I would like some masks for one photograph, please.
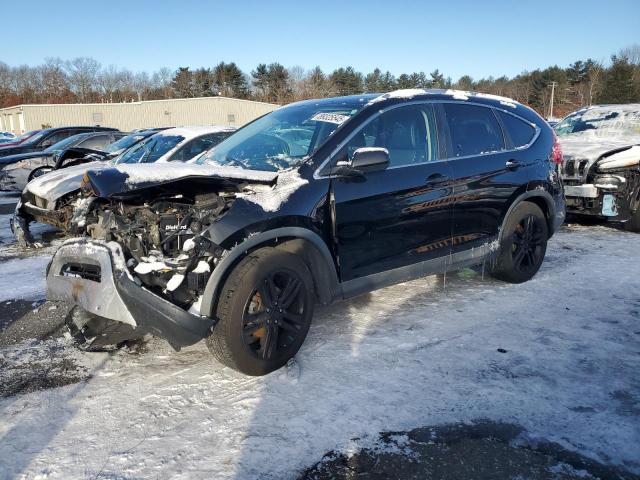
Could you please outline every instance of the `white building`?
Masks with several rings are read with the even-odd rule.
[[[196,125],[219,125],[240,126],[275,109],[279,105],[225,97],[203,97],[201,98],[175,99],[121,103],[63,104],[54,104],[20,105],[0,109],[0,131],[7,131],[19,134],[32,130],[50,127],[92,125],[112,127],[125,131],[141,128],[171,126]]]

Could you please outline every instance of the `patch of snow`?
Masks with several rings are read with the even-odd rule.
[[[457,90],[450,89],[446,90],[445,95],[449,95],[453,97],[454,99],[463,100],[469,100],[469,96],[472,95],[470,92],[458,90]]]
[[[171,128],[160,131],[152,136],[181,136],[186,139],[181,143],[206,134],[224,132],[232,132],[236,130],[236,127],[217,125],[211,126],[187,126]]]
[[[184,280],[185,276],[183,274],[175,273],[170,279],[167,283],[166,286],[166,290],[169,291],[174,291],[181,285]]]
[[[0,301],[11,299],[37,299],[44,298],[45,294],[45,273],[47,265],[50,260],[50,256],[37,256],[25,258],[18,258],[0,262]]]
[[[271,188],[256,188],[252,191],[248,193],[241,193],[236,195],[237,198],[242,198],[258,205],[266,212],[274,212],[278,211],[281,205],[297,190],[302,186],[308,183],[308,180],[301,177],[297,169],[280,172],[277,178],[277,183]]]
[[[182,249],[183,251],[187,252],[191,250],[195,247],[195,243],[193,239],[191,237],[184,242]]]
[[[171,270],[164,262],[160,261],[153,261],[151,262],[142,262],[138,263],[134,269],[135,272],[142,275],[150,273],[154,271],[158,271]]]
[[[640,236],[606,227],[569,227],[563,228],[550,241],[542,268],[532,280],[523,284],[502,283],[469,270],[448,273],[446,293],[440,276],[429,276],[326,307],[318,307],[307,338],[294,362],[301,368],[294,382],[280,370],[264,377],[247,377],[214,362],[204,342],[176,352],[159,339],[148,344],[148,352],[132,356],[122,351],[103,357],[90,378],[81,383],[0,400],[0,478],[33,478],[47,470],[51,479],[84,478],[251,478],[282,479],[295,478],[329,451],[345,451],[357,437],[359,446],[376,443],[382,431],[406,431],[417,427],[486,419],[519,424],[533,435],[602,462],[623,466],[640,475],[637,408],[627,400],[640,398],[638,375],[638,295],[640,288]],[[96,353],[79,353],[83,359],[95,358]],[[399,438],[396,446],[401,449],[405,440]]]
[[[276,172],[272,172],[253,170],[232,166],[225,166],[209,164],[170,164],[123,164],[113,167],[121,172],[126,174],[128,177],[126,181],[129,186],[136,186],[140,184],[155,182],[159,183],[189,177],[208,177],[273,182],[279,174]]]
[[[414,96],[423,95],[430,92],[425,89],[414,88],[416,89],[402,89],[383,94],[369,101],[366,105],[371,105],[385,100],[392,99],[410,99],[416,97]]]
[[[203,273],[210,272],[210,266],[207,261],[203,260],[200,260],[196,267],[191,271],[194,273]]]

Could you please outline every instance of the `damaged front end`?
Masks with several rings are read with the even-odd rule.
[[[83,218],[86,237],[67,241],[56,251],[47,273],[48,298],[52,300],[71,301],[92,316],[110,321],[105,329],[95,332],[95,322],[91,325],[75,322],[75,326],[90,344],[96,342],[102,345],[117,343],[124,337],[135,338],[148,334],[164,338],[176,349],[195,343],[205,337],[215,323],[213,319],[200,315],[199,307],[209,276],[226,251],[211,240],[209,228],[228,211],[244,183],[225,180],[186,180],[138,189],[116,188],[106,172],[96,174],[89,172],[82,199],[89,206]],[[116,321],[120,328],[112,328]]]
[[[603,217],[616,221],[628,221],[640,208],[640,146],[629,146],[612,150],[602,154],[593,160],[578,157],[565,159],[562,169],[562,174],[566,199],[567,211],[570,213]]]

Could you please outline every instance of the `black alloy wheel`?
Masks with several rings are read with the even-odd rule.
[[[290,345],[306,334],[304,327],[305,295],[303,281],[295,271],[289,270],[281,270],[272,273],[262,280],[247,303],[243,319],[243,338],[246,344],[261,359],[270,360],[275,358]]]
[[[298,255],[274,247],[265,247],[252,252],[240,261],[231,272],[220,291],[214,314],[219,321],[205,340],[212,355],[223,364],[248,375],[264,375],[281,367],[297,353],[305,339],[310,325],[316,298],[312,276],[306,264]]]
[[[500,238],[500,246],[498,255],[491,268],[491,274],[498,279],[513,283],[521,283],[529,280],[537,273],[545,257],[548,235],[548,227],[546,218],[540,207],[533,203],[525,201],[515,206],[504,222]]]
[[[544,226],[541,223],[535,216],[529,215],[520,221],[517,225],[513,233],[512,244],[512,255],[513,267],[520,272],[527,273],[533,270],[537,270],[541,260],[544,256],[547,238]]]

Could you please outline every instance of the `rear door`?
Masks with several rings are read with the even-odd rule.
[[[441,104],[447,128],[447,142],[454,178],[453,186],[455,199],[453,214],[453,253],[484,245],[496,239],[502,217],[515,194],[520,190],[525,190],[528,182],[526,151],[512,148],[512,142],[509,136],[505,136],[496,110],[487,106],[451,102]]]
[[[390,164],[387,169],[365,173],[359,177],[337,177],[332,180],[332,194],[335,207],[335,233],[342,282],[449,255],[450,249],[452,206],[452,190],[449,182],[452,174],[449,162],[440,159],[434,110],[430,104],[414,104],[389,109],[371,120],[355,133],[333,160],[347,160],[359,147],[385,147],[389,152]]]

